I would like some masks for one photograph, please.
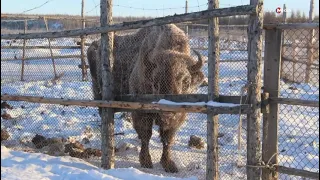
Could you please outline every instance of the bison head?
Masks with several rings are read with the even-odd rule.
[[[153,58],[156,65],[156,67],[152,74],[153,84],[153,93],[158,94],[186,94],[194,92],[197,86],[202,83],[204,79],[204,75],[201,70],[203,65],[203,61],[201,56],[199,52],[194,51],[198,58],[197,63],[189,54],[182,53],[175,51],[170,50],[166,50],[158,53],[154,54]]]

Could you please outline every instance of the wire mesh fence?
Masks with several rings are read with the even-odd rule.
[[[319,29],[314,29],[308,30],[304,29],[298,30],[296,29],[284,30],[284,37],[283,42],[284,42],[282,55],[283,59],[281,75],[284,80],[289,82],[298,83],[309,83],[315,86],[319,81]]]
[[[4,141],[8,147],[37,152],[42,152],[57,155],[68,155],[85,159],[95,164],[100,164],[100,118],[98,108],[79,107],[7,101],[11,108],[2,109],[2,126],[10,135],[10,140]],[[25,61],[25,82],[20,82],[22,55],[22,50],[10,49],[2,49],[2,58],[12,59],[16,56],[16,60],[1,60],[2,71],[2,93],[24,95],[39,96],[68,99],[95,99],[91,88],[92,84],[90,74],[89,81],[81,81],[80,58],[68,58],[51,60],[51,52],[47,49],[26,49],[26,58],[32,57]],[[177,132],[172,149],[172,158],[180,170],[178,174],[167,174],[179,177],[197,176],[201,179],[205,179],[206,153],[206,115],[197,113],[186,113],[186,119]],[[220,74],[221,81],[219,90],[226,95],[238,95],[240,87],[245,84],[246,70],[245,64],[246,52],[246,31],[240,30],[243,35],[241,40],[233,38],[239,34],[232,36],[224,35],[221,39],[221,45],[224,49],[221,53],[221,61],[227,60],[220,65],[222,70]],[[195,66],[200,59],[192,49],[200,52],[203,65],[199,66],[203,75],[203,83],[201,72],[193,79],[188,79],[188,68],[183,70],[180,63],[173,72],[181,72],[172,75],[185,81],[179,87],[182,93],[190,93],[207,94],[207,68],[208,44],[207,27],[200,29],[189,27],[188,32],[189,38],[185,37],[178,44],[186,45],[187,51],[191,54],[188,66]],[[236,134],[238,127],[238,115],[220,115],[219,136],[221,164],[221,177],[225,179],[245,179],[245,151],[237,155]],[[141,149],[141,143],[135,130],[129,112],[115,114],[116,160],[116,167],[132,167],[140,168],[139,159],[139,153]],[[139,51],[144,36],[132,37],[138,30],[116,32],[115,43],[115,59],[132,60]],[[161,130],[154,125],[150,142],[150,151],[154,168],[142,170],[155,174],[166,174],[160,163],[163,143],[159,137]],[[117,94],[129,95],[129,75],[136,64],[118,61],[114,63]],[[67,48],[77,46],[78,38],[57,38],[51,40],[53,52],[53,57],[72,55],[80,56],[80,48]],[[148,90],[144,86],[144,93],[165,94],[174,94],[173,84],[164,84],[171,88],[160,89],[156,92],[152,91],[156,86]],[[26,46],[48,46],[48,39],[35,39],[26,41]],[[19,46],[23,45],[23,40],[11,41],[2,41],[2,46]],[[90,43],[100,39],[99,35],[86,36],[86,53]],[[60,79],[54,83],[50,81],[54,77],[53,66],[54,64],[58,74],[64,73]],[[197,83],[198,88],[192,91],[182,86],[191,82]],[[180,28],[178,36],[184,36],[185,25],[177,24]],[[154,68],[166,66],[153,66],[152,64],[147,67],[151,78]],[[150,43],[156,43],[157,34],[152,34],[155,38],[149,37]],[[245,132],[243,132],[241,140],[246,141]],[[39,60],[32,60],[33,57],[39,56]],[[157,118],[158,114],[152,114],[151,117]],[[161,45],[166,48],[171,44]],[[174,57],[179,58],[180,54],[178,53]],[[235,161],[235,159],[240,159],[240,163]],[[87,58],[85,63],[89,64]],[[41,60],[40,57],[47,57]]]
[[[35,152],[42,152],[54,155],[67,155],[82,158],[99,166],[101,153],[100,117],[98,108],[55,105],[9,101],[1,105],[1,129],[5,129],[9,136],[8,140],[1,142],[10,147]],[[1,94],[26,95],[68,99],[94,99],[90,69],[88,69],[89,81],[81,81],[80,57],[58,59],[54,57],[54,64],[50,56],[80,56],[79,38],[51,38],[52,52],[46,48],[38,48],[38,46],[48,46],[48,39],[35,39],[26,41],[26,46],[35,47],[25,50],[25,58],[31,58],[25,61],[25,82],[20,81],[23,53],[21,49],[1,48]],[[114,72],[117,94],[121,95],[130,94],[130,87],[134,93],[173,94],[180,89],[180,93],[190,93],[207,94],[207,84],[205,80],[208,76],[207,60],[208,52],[207,26],[188,26],[188,38],[179,38],[174,47],[183,50],[183,46],[187,42],[187,47],[191,48],[189,66],[195,65],[200,60],[192,49],[197,51],[202,55],[203,65],[200,72],[204,75],[203,80],[193,79],[189,70],[184,64],[144,64],[146,69],[140,69],[137,73],[144,71],[150,73],[145,77],[148,81],[155,76],[154,71],[171,72],[172,77],[176,78],[175,82],[182,81],[181,85],[168,81],[160,81],[170,77],[159,77],[159,87],[146,84],[142,86],[140,82],[132,80],[132,86],[130,86],[130,76],[137,63],[128,62],[124,59],[133,59],[142,54],[146,58],[151,58],[155,56],[148,48],[142,48],[144,43],[150,43],[148,47],[157,47],[168,48],[174,44],[157,44],[157,34],[151,34],[149,38],[143,34],[138,37],[132,37],[137,30],[116,32],[115,43],[115,55]],[[280,105],[279,149],[280,153],[279,160],[281,165],[319,172],[318,161],[319,149],[318,126],[319,121],[318,108]],[[159,127],[155,126],[151,129],[152,133],[149,146],[153,164],[153,169],[142,168],[143,171],[154,174],[182,177],[196,176],[200,179],[205,179],[206,155],[206,131],[207,118],[205,114],[187,113],[185,121],[176,133],[171,156],[179,170],[177,174],[166,173],[160,163],[162,155],[163,144]],[[241,88],[246,84],[247,68],[247,36],[246,29],[227,28],[221,28],[220,47],[220,77],[219,81],[220,95],[241,95]],[[237,132],[239,123],[239,115],[219,115],[219,157],[220,179],[246,179],[246,126],[246,119],[243,115],[243,130],[241,135],[242,149],[238,150]],[[141,143],[132,121],[131,112],[115,113],[116,167],[133,167],[140,168],[139,155],[141,148]],[[319,101],[319,90],[318,81],[312,74],[310,83],[288,81],[285,74],[281,82],[281,97],[287,97]],[[292,42],[291,33],[304,40],[305,31],[291,30],[296,32],[284,32],[285,42]],[[22,46],[24,40],[1,40],[1,46]],[[295,72],[289,61],[284,60],[282,74]],[[86,36],[86,54],[91,42],[99,40],[100,35]],[[292,53],[289,43],[285,43],[283,56],[289,58]],[[50,82],[54,77],[54,65],[58,74],[64,73],[60,79],[54,83]],[[191,82],[199,83],[194,91],[188,91],[190,87],[183,87]],[[319,52],[318,45],[314,44],[313,53]],[[318,62],[318,55],[314,55],[313,64]],[[318,73],[312,64],[311,74]],[[186,25],[178,24],[181,30],[185,30]],[[179,58],[180,54],[174,54],[171,59]],[[307,50],[300,50],[303,55],[307,56]],[[158,114],[152,114],[148,117],[158,118]],[[313,37],[318,38],[318,30]],[[281,175],[284,179],[290,176]],[[163,67],[170,67],[164,71]],[[301,73],[304,78],[306,73]]]
[[[280,88],[280,97],[297,99],[302,100],[319,101],[319,29],[291,29],[283,31],[283,38],[282,61]],[[287,167],[306,170],[319,173],[319,107],[313,107],[289,105],[283,105],[279,105],[280,120],[279,118],[279,164]],[[298,179],[300,178],[283,174],[280,174],[281,179]]]

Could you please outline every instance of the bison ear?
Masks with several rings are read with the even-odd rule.
[[[99,58],[98,54],[96,54],[100,51],[97,52],[97,48],[98,48],[96,43],[92,43],[92,44],[89,48],[87,52],[87,57],[90,70],[91,76],[94,78],[98,77],[97,76],[97,58]]]
[[[198,71],[199,72],[194,72],[191,74],[192,78],[192,84],[197,86],[198,85],[202,84],[204,80],[204,74],[202,72]]]

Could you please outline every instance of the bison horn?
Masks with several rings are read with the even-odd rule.
[[[203,66],[203,62],[201,54],[197,51],[195,50],[193,50],[197,56],[198,58],[198,60],[196,64],[193,65],[188,69],[192,72],[199,71],[202,67]]]

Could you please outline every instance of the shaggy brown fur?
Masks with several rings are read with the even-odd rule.
[[[201,70],[203,63],[200,54],[195,51],[195,53],[198,57],[198,62],[191,57],[188,39],[184,32],[175,25],[171,24],[170,25],[156,26],[139,30],[136,34],[124,36],[115,36],[114,47],[115,60],[113,69],[113,73],[115,82],[115,95],[126,94],[185,94],[192,93],[202,83],[204,76]],[[141,149],[139,157],[141,166],[147,168],[153,167],[149,150],[149,142],[152,135],[152,131],[153,119],[159,125],[160,135],[163,146],[163,151],[161,159],[161,163],[166,172],[178,172],[176,165],[171,159],[171,148],[174,143],[174,138],[177,131],[186,119],[186,113],[173,113],[169,112],[157,113],[148,113],[136,111],[132,113],[133,126],[136,131],[141,142]],[[99,51],[100,48],[99,43],[94,42],[88,50],[88,59],[92,76],[93,88],[95,99],[101,99],[100,86],[101,81],[99,76],[100,68],[95,66],[100,64]],[[121,73],[125,69],[125,73]]]

